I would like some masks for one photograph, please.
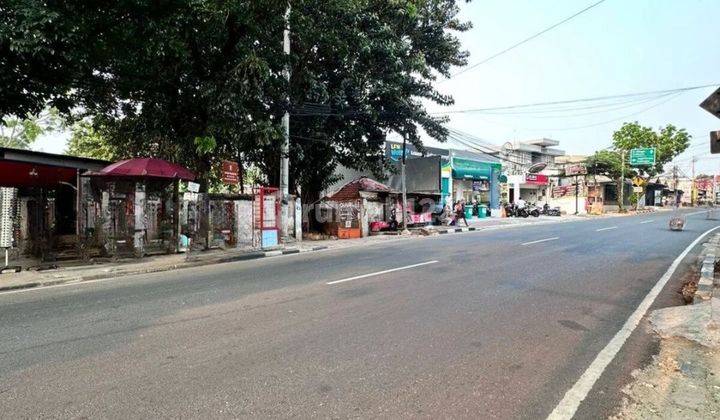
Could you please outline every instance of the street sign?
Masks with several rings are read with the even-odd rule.
[[[633,166],[654,165],[656,158],[655,148],[637,148],[630,150],[630,165]]]
[[[188,191],[194,193],[195,193],[199,192],[200,183],[190,182],[188,182],[187,187]]]
[[[222,161],[222,182],[226,184],[230,184],[234,185],[238,184],[239,180],[239,167],[237,162],[229,161]]]
[[[703,101],[700,105],[700,107],[717,117],[720,118],[720,88],[715,91]]]
[[[710,134],[710,148],[711,154],[716,154],[720,153],[720,131],[711,131]]]
[[[643,187],[638,186],[634,186],[633,188],[633,192],[638,193],[642,193],[643,191]]]
[[[565,175],[568,176],[572,176],[583,175],[587,174],[587,169],[585,165],[583,164],[574,164],[566,166],[565,171]]]

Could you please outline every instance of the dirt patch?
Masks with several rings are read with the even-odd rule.
[[[633,371],[634,381],[622,389],[625,395],[621,409],[610,419],[665,419],[670,418],[715,419],[720,418],[720,350],[714,350],[689,340],[676,337],[662,340],[659,354],[653,358],[653,363],[641,370]]]
[[[686,304],[693,304],[694,296],[698,288],[699,272],[697,268],[693,267],[685,273],[681,280],[681,286],[677,293],[681,294],[683,299]]]

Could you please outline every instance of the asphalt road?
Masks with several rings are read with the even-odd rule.
[[[0,418],[48,417],[131,418],[166,417],[413,417],[540,418],[548,415],[617,331],[675,259],[699,234],[719,224],[700,214],[689,216],[685,232],[668,231],[669,213],[664,213],[440,236],[212,266],[84,284],[0,294]],[[608,408],[592,401],[594,392],[579,412],[590,418]]]

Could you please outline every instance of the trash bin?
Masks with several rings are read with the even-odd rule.
[[[472,218],[473,212],[473,205],[468,205],[466,204],[464,208],[465,215],[466,219],[468,219]]]
[[[485,205],[480,204],[478,208],[478,217],[481,218],[486,218],[487,214],[487,209],[489,208]]]

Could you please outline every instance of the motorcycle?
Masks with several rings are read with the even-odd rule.
[[[529,216],[538,217],[540,216],[540,210],[536,205],[528,203],[525,208],[525,209]]]
[[[549,204],[545,203],[542,209],[541,214],[549,216],[561,216],[561,212],[560,207],[550,207]]]

